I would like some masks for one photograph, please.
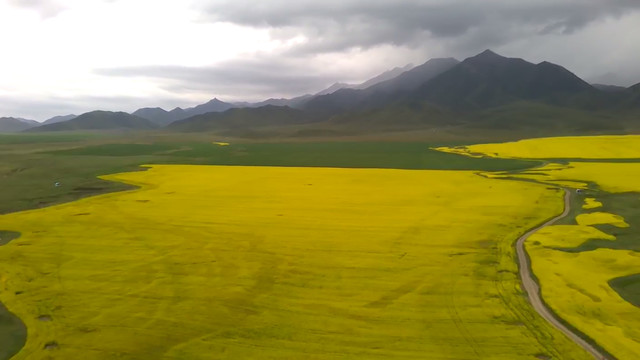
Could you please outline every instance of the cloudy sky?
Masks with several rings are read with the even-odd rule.
[[[43,120],[49,117],[98,109],[132,111],[141,107],[189,107],[216,97],[225,101],[257,101],[272,97],[288,97],[319,91],[335,82],[361,82],[386,70],[409,63],[420,64],[433,57],[455,57],[460,60],[489,48],[503,55],[538,62],[545,60],[561,64],[585,79],[627,85],[640,82],[640,0],[264,0],[0,0],[0,116],[12,116]]]

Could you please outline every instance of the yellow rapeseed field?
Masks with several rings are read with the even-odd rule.
[[[557,137],[529,139],[513,142],[489,144],[482,144],[449,148],[439,148],[439,150],[473,156],[486,156],[508,158],[549,159],[558,158],[581,159],[640,159],[640,135],[614,135],[610,136],[591,136]]]
[[[23,236],[0,248],[0,300],[26,323],[29,333],[27,344],[15,359],[525,359],[540,358],[588,359],[583,351],[535,315],[520,292],[512,243],[519,234],[561,211],[563,194],[539,184],[485,179],[470,172],[343,169],[192,166],[154,166],[147,171],[113,175],[105,178],[140,185],[139,190],[103,195],[53,207],[0,216],[0,229],[19,231]],[[577,282],[577,286],[605,300],[605,292]],[[609,274],[603,271],[591,279],[603,279]]]
[[[554,230],[555,226],[548,232],[534,234],[527,243],[527,250],[532,260],[532,268],[541,283],[543,297],[556,313],[575,327],[585,333],[618,359],[637,359],[640,351],[640,309],[624,300],[607,282],[618,277],[634,274],[640,272],[640,254],[632,251],[604,249],[577,253],[573,253],[552,249],[566,242],[577,245],[590,239],[597,238],[587,232],[572,230],[567,232],[565,228]]]
[[[593,209],[602,207],[602,203],[598,201],[594,198],[585,198],[584,201],[584,203],[582,207],[584,209]]]
[[[492,178],[513,178],[536,181],[544,184],[586,189],[587,196],[579,214],[573,219],[576,225],[560,225],[545,228],[529,238],[526,247],[532,261],[533,271],[540,283],[542,295],[546,303],[562,318],[594,340],[618,359],[638,359],[640,355],[640,309],[625,300],[609,285],[609,281],[616,278],[640,273],[640,253],[626,250],[601,249],[579,252],[564,250],[578,247],[589,240],[598,239],[616,241],[616,237],[594,227],[601,225],[611,225],[622,228],[639,226],[636,224],[629,224],[622,216],[597,210],[605,205],[597,199],[598,192],[624,193],[640,202],[640,163],[574,162],[567,164],[553,163],[517,174],[500,173],[492,174]],[[601,159],[612,158],[627,159],[640,158],[640,136],[600,136],[560,138],[534,139],[512,143],[477,145],[451,150],[473,156],[487,155],[520,158],[582,158]]]
[[[600,225],[607,224],[622,228],[625,227],[629,227],[629,224],[625,222],[624,218],[618,215],[609,213],[601,212],[594,212],[590,213],[587,213],[576,216],[576,222],[581,225]]]

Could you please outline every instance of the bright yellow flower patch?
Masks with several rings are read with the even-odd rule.
[[[544,355],[555,358],[586,359],[585,353],[534,314],[520,291],[512,244],[519,234],[561,211],[561,193],[532,183],[484,179],[473,172],[193,166],[155,166],[147,171],[113,175],[109,179],[142,185],[140,190],[104,195],[54,207],[0,216],[0,229],[20,231],[24,236],[0,248],[1,300],[29,326],[28,343],[15,359],[41,359],[51,355],[58,359],[428,359],[529,359]],[[58,349],[44,349],[49,342],[57,342]]]
[[[554,250],[558,248],[574,248],[591,239],[602,239],[615,241],[615,237],[586,225],[607,224],[622,227],[630,226],[620,215],[601,212],[578,214],[576,221],[579,225],[549,227],[531,236],[527,242],[527,249],[531,258],[533,271],[540,283],[544,300],[559,316],[590,337],[619,359],[638,359],[640,352],[640,309],[621,298],[608,282],[616,278],[640,273],[640,254],[631,251],[603,249],[578,253]],[[589,137],[534,139],[513,143],[476,145],[456,150],[462,153],[466,152],[483,153],[487,155],[524,158],[640,158],[640,136],[601,136]],[[585,189],[590,188],[589,184],[595,185],[594,190],[586,190],[585,194],[597,194],[599,190],[613,193],[640,192],[640,163],[571,162],[567,165],[551,163],[543,167],[510,176],[552,185],[556,184]],[[603,205],[588,197],[584,207],[590,209]],[[630,224],[632,229],[638,224]]]
[[[552,248],[574,248],[579,246],[589,239],[616,240],[615,236],[611,235],[599,230],[595,227],[582,225],[557,225],[546,227],[536,232],[535,236],[530,239],[529,242],[538,241],[538,239],[543,239],[543,245]]]
[[[594,198],[585,198],[584,201],[584,205],[581,207],[584,209],[593,209],[597,208],[602,207],[603,204],[599,201],[598,201]]]
[[[548,159],[554,158],[587,159],[640,159],[640,135],[626,135],[624,136],[594,136],[560,137],[529,139],[512,142],[492,144],[482,144],[451,148],[442,148],[441,150],[475,156],[481,155],[494,157],[509,158]]]
[[[571,253],[545,248],[546,245],[557,244],[558,240],[541,233],[533,235],[527,243],[527,250],[532,259],[532,267],[541,284],[542,294],[546,302],[564,319],[602,345],[618,359],[637,359],[640,352],[640,310],[635,306],[624,300],[607,282],[611,279],[638,273],[640,266],[640,255],[634,252],[617,250],[601,249],[579,253]],[[575,236],[575,232],[565,234]],[[589,238],[585,236],[581,241],[585,241]],[[575,238],[572,242],[580,242]]]
[[[618,215],[604,212],[595,212],[591,213],[581,214],[576,217],[576,222],[581,225],[598,225],[607,224],[622,228],[629,227],[629,224],[625,222],[624,218]]]

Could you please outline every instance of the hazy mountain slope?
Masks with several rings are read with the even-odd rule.
[[[210,112],[222,112],[234,107],[236,107],[233,104],[224,102],[216,98],[214,98],[206,103],[195,106],[195,107],[184,109],[178,107],[170,111],[167,111],[161,108],[140,108],[131,114],[148,120],[160,126],[165,126],[175,121],[185,119],[197,115],[204,114]]]
[[[293,108],[300,108],[307,101],[315,96],[315,95],[306,94],[301,96],[289,99],[281,98],[279,99],[271,98],[261,102],[255,103],[249,103],[237,107],[260,107],[268,105],[281,106],[287,106]]]
[[[152,129],[158,127],[149,120],[123,112],[95,111],[83,114],[73,119],[67,121],[44,125],[27,130],[33,132],[56,131],[91,130],[139,129],[140,130],[147,129]]]
[[[308,94],[289,99],[282,98],[278,99],[273,98],[257,103],[239,103],[233,104],[239,107],[259,107],[267,105],[284,106],[288,106],[293,108],[302,109],[307,102],[312,99],[319,96],[331,94],[342,89],[364,89],[384,81],[390,80],[413,68],[413,64],[409,64],[403,67],[397,67],[380,74],[360,84],[336,83],[325,89],[320,91],[314,95]]]
[[[318,96],[330,94],[341,89],[349,88],[353,88],[356,86],[351,84],[345,83],[335,83],[330,86],[329,87],[318,92],[314,95]]]
[[[214,98],[206,103],[184,110],[188,116],[193,116],[207,113],[212,112],[222,112],[230,109],[234,107],[233,104],[224,102]]]
[[[78,115],[72,114],[69,115],[57,116],[47,119],[41,124],[49,124],[67,121],[75,118]]]
[[[257,108],[236,108],[230,109],[224,112],[213,112],[192,117],[175,122],[166,127],[170,130],[188,132],[227,129],[250,128],[272,126],[280,126],[300,124],[311,121],[311,118],[304,112],[300,110],[287,107],[283,107],[268,105]]]
[[[341,89],[365,89],[380,83],[386,81],[393,79],[399,76],[403,73],[410,70],[414,67],[413,64],[409,64],[403,67],[397,67],[390,70],[384,72],[362,83],[358,84],[351,84],[338,82],[323,90],[315,94],[317,96],[323,95],[327,95],[335,92]]]
[[[303,109],[320,115],[328,116],[350,111],[382,107],[404,96],[408,93],[437,76],[457,65],[458,61],[451,58],[445,59],[431,59],[424,64],[407,71],[392,79],[378,83],[363,90],[351,89],[342,89],[330,94],[316,97],[308,101],[303,107]]]
[[[149,120],[154,123],[160,126],[165,126],[171,122],[175,121],[174,116],[171,115],[170,112],[158,107],[154,108],[143,108],[139,109],[132,113],[132,115],[140,117]]]
[[[412,70],[415,66],[413,64],[409,64],[403,67],[397,67],[393,69],[389,70],[362,83],[357,85],[353,86],[353,88],[358,89],[365,89],[379,83],[393,79],[399,76],[404,72]]]
[[[0,117],[0,133],[10,133],[23,131],[34,127],[40,125],[37,121],[18,118],[8,117]]]

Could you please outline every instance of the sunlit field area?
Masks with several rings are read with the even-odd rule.
[[[578,189],[574,197],[572,214],[560,225],[548,227],[531,236],[526,245],[532,261],[532,268],[540,283],[544,300],[561,318],[582,332],[618,359],[636,359],[640,353],[640,275],[640,213],[640,162],[610,162],[619,159],[637,158],[640,147],[640,137],[606,137],[535,139],[514,143],[470,146],[460,150],[477,155],[482,153],[519,158],[585,158],[581,161],[550,164],[543,167],[518,173],[493,174],[494,178],[532,181],[553,185],[568,186]],[[594,159],[612,158],[607,162],[593,162]]]
[[[441,148],[441,150],[475,156],[485,156],[507,158],[550,159],[640,159],[640,135],[628,135],[620,136],[612,135],[610,136],[594,136],[556,137],[529,139],[512,142],[463,146],[451,148]]]
[[[206,359],[217,358],[240,359],[464,359],[589,358],[584,352],[536,315],[521,294],[512,244],[520,234],[562,211],[561,191],[540,184],[486,179],[470,171],[453,171],[160,165],[144,171],[109,175],[106,179],[140,186],[137,190],[102,195],[52,207],[0,216],[0,229],[22,233],[0,249],[1,301],[26,323],[30,336],[15,359]],[[622,271],[593,268],[602,275],[620,276]],[[560,269],[574,265],[566,261]]]

